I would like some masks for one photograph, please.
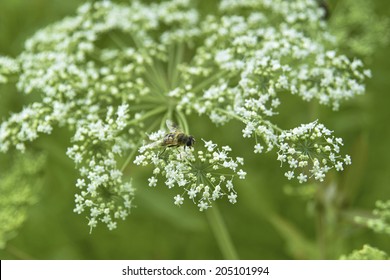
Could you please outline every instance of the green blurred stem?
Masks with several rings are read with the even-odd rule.
[[[233,244],[227,228],[224,222],[216,203],[215,202],[211,208],[207,209],[206,214],[211,228],[219,247],[224,258],[230,260],[238,260],[239,258],[237,254],[236,250]]]
[[[137,152],[138,152],[138,148],[142,145],[143,139],[141,139],[137,145],[137,148],[134,148],[128,156],[122,166],[120,170],[122,173],[130,163],[134,157]],[[141,118],[137,119],[137,121],[141,120],[142,119],[146,119],[150,117],[158,114],[164,111],[162,107],[160,107],[143,115]],[[159,122],[159,119],[157,119],[150,127],[148,130],[148,133],[156,127],[158,122]]]
[[[130,163],[134,157],[135,155],[138,151],[138,149],[133,149],[126,159],[124,163],[123,163],[121,168],[120,171],[123,172]]]
[[[32,256],[25,252],[12,245],[8,244],[7,243],[6,250],[7,252],[15,257],[15,258],[23,260],[33,260],[34,258]]]
[[[238,115],[231,111],[226,110],[221,108],[217,108],[216,110],[221,113],[231,117],[241,122],[246,124],[247,122],[248,121],[244,118]],[[266,120],[262,119],[261,118],[261,122],[271,128],[277,131],[278,132],[282,132],[283,130],[276,125]]]
[[[220,71],[209,77],[204,79],[203,81],[198,84],[191,90],[193,93],[197,93],[201,92],[216,81],[223,77],[224,77],[225,80],[228,80],[229,76],[229,74],[225,71]]]
[[[129,125],[135,124],[140,122],[151,117],[159,114],[162,113],[167,110],[166,107],[162,106],[160,106],[156,108],[147,112],[140,117],[132,120],[127,123]]]
[[[189,133],[189,126],[187,120],[185,116],[181,111],[177,110],[176,111],[176,115],[181,128],[184,129],[184,132]]]

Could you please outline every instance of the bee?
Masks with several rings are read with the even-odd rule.
[[[194,143],[195,143],[195,139],[193,136],[185,134],[185,133],[180,130],[176,124],[169,120],[168,121],[167,119],[166,124],[170,132],[165,135],[160,145],[166,147],[178,147],[182,146],[187,147],[193,147]]]

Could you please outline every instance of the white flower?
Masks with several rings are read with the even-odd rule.
[[[197,193],[196,189],[194,188],[190,188],[192,189],[188,190],[188,195],[190,199],[194,199],[196,197]]]
[[[93,228],[97,226],[97,220],[95,218],[91,218],[90,220],[89,218],[88,227],[89,225],[91,232]]]
[[[297,178],[299,181],[299,183],[303,183],[307,181],[307,175],[305,175],[302,173],[300,173],[297,177]]]
[[[203,139],[201,140],[204,142],[205,146],[209,152],[213,152],[215,148],[217,145],[215,144],[211,141],[206,141]]]
[[[264,148],[263,146],[258,143],[254,146],[254,153],[262,153],[262,152]]]
[[[294,172],[293,171],[289,171],[285,173],[285,175],[289,181],[290,180],[293,178],[294,178]]]
[[[237,201],[237,194],[236,194],[232,192],[228,195],[229,202],[233,204],[235,204]]]
[[[247,138],[251,136],[255,129],[255,127],[253,123],[247,123],[246,127],[245,128],[244,130],[243,128],[243,137],[246,137]]]
[[[81,188],[83,188],[85,185],[85,180],[83,179],[79,179],[81,178],[77,179],[76,187]]]
[[[157,181],[158,181],[155,177],[151,177],[148,179],[149,183],[150,188],[151,187],[155,187],[157,185]]]
[[[77,204],[76,202],[76,206],[73,210],[75,213],[80,214],[84,211],[84,209],[83,204]]]
[[[117,223],[112,221],[110,221],[107,225],[108,229],[111,230],[116,229],[117,225]]]
[[[345,156],[344,160],[345,164],[350,165],[352,163],[351,158],[349,155],[345,155]]]
[[[343,165],[343,163],[339,161],[338,161],[335,166],[335,167],[337,171],[341,171],[344,170]]]
[[[143,154],[137,156],[133,163],[144,166],[150,164],[155,166],[154,170],[158,169],[160,172],[154,172],[154,175],[148,179],[150,186],[155,186],[157,182],[157,176],[161,176],[165,178],[165,185],[169,188],[185,188],[189,198],[196,203],[201,211],[205,210],[210,207],[212,201],[222,197],[224,193],[233,193],[234,189],[233,178],[237,175],[239,179],[245,179],[246,172],[241,169],[237,170],[238,166],[243,165],[243,158],[238,157],[234,159],[229,155],[230,147],[224,146],[218,150],[218,145],[211,142],[203,140],[204,146],[204,151],[198,145],[196,150],[189,148],[166,148],[162,154],[160,149],[151,148],[141,151]],[[176,205],[183,205],[184,198],[180,195],[175,195],[174,200]]]
[[[177,194],[174,198],[175,202],[174,200],[174,204],[179,206],[183,204],[184,198],[182,196],[178,195]]]
[[[210,206],[207,202],[203,201],[199,201],[201,202],[196,206],[198,206],[200,211],[202,211],[207,210]]]
[[[13,147],[22,152],[26,151],[27,143],[36,139],[42,134],[51,134],[56,127],[64,127],[72,133],[71,144],[66,153],[74,162],[80,174],[76,183],[78,194],[75,203],[75,211],[87,213],[91,229],[102,221],[110,230],[116,227],[116,219],[127,217],[131,209],[134,193],[131,182],[123,182],[123,174],[138,175],[126,166],[132,162],[139,166],[153,165],[153,173],[148,181],[149,186],[156,186],[157,181],[188,195],[202,211],[210,207],[213,200],[224,197],[235,202],[236,198],[232,178],[244,179],[246,174],[241,168],[243,159],[230,157],[231,149],[206,140],[202,149],[163,147],[164,137],[174,132],[164,130],[165,118],[176,118],[188,131],[187,116],[197,114],[206,116],[218,127],[236,121],[245,126],[240,133],[233,131],[224,137],[235,137],[240,134],[245,138],[254,137],[254,153],[271,152],[276,146],[278,159],[288,169],[286,176],[304,182],[311,178],[322,181],[330,169],[342,170],[344,165],[351,165],[351,158],[340,154],[342,139],[334,137],[332,132],[316,121],[290,130],[283,130],[276,125],[273,118],[283,108],[281,95],[291,94],[305,101],[316,101],[337,110],[342,102],[364,93],[364,78],[372,76],[360,60],[350,59],[336,51],[335,42],[327,31],[316,1],[223,0],[205,18],[189,0],[173,0],[150,4],[139,1],[117,4],[110,1],[96,1],[82,5],[74,15],[40,30],[26,42],[24,51],[14,59],[0,56],[0,83],[16,82],[17,90],[25,94],[39,92],[37,99],[3,121],[0,126],[0,152],[6,152]],[[157,65],[167,65],[163,79]],[[106,44],[102,44],[102,38],[109,38]],[[105,209],[111,209],[109,213],[103,213]]]
[[[237,176],[238,175],[240,179],[245,179],[245,177],[247,173],[245,172],[241,169],[237,172]]]
[[[294,176],[295,170],[302,169],[297,178],[300,183],[306,182],[309,177],[322,182],[324,179],[326,174],[330,169],[335,168],[336,171],[340,171],[344,170],[342,161],[338,161],[335,159],[342,157],[338,154],[340,150],[339,145],[343,143],[341,138],[337,138],[332,135],[332,131],[328,130],[325,126],[316,121],[311,123],[302,125],[298,127],[281,133],[279,137],[280,147],[277,158],[282,164],[287,161],[290,170],[285,173],[285,176],[290,180],[296,177]],[[346,154],[344,161],[346,165],[350,157]]]

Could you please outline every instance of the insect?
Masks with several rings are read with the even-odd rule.
[[[177,147],[181,146],[188,147],[193,147],[194,143],[195,143],[195,139],[193,136],[189,135],[186,134],[179,129],[172,121],[168,120],[167,119],[166,124],[170,132],[165,135],[160,145],[166,147]]]

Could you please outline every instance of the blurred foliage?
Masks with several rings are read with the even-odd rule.
[[[390,198],[390,150],[388,146],[390,138],[388,105],[390,100],[387,90],[390,86],[390,58],[387,50],[371,40],[379,38],[386,29],[381,19],[390,15],[390,1],[371,0],[372,8],[367,8],[368,2],[358,5],[349,0],[330,1],[330,23],[334,31],[345,40],[344,46],[349,46],[354,54],[371,55],[369,67],[373,72],[373,78],[368,82],[366,95],[345,104],[335,113],[314,103],[303,103],[293,96],[287,96],[283,112],[277,119],[281,127],[289,128],[312,119],[317,114],[321,122],[337,131],[344,140],[346,150],[352,157],[352,165],[339,175],[335,175],[321,185],[288,186],[285,178],[280,175],[279,163],[272,154],[252,155],[253,142],[237,137],[228,137],[233,133],[239,134],[243,128],[238,124],[216,130],[207,126],[208,120],[202,117],[190,118],[192,134],[223,142],[237,150],[246,158],[247,180],[236,188],[239,196],[237,205],[221,203],[219,207],[241,259],[335,259],[367,244],[380,248],[383,252],[368,246],[345,257],[351,259],[371,259],[386,258],[385,252],[390,252],[390,242],[388,235],[375,233],[355,223],[355,216],[369,214],[376,200]],[[0,254],[1,259],[33,258],[38,259],[218,259],[222,257],[205,215],[189,204],[178,208],[172,202],[173,193],[168,190],[148,188],[146,179],[150,171],[131,166],[128,171],[140,174],[134,184],[137,188],[136,207],[130,217],[119,225],[117,230],[109,231],[103,227],[96,229],[91,235],[83,217],[73,213],[75,172],[72,164],[65,154],[69,138],[68,131],[57,129],[50,137],[44,137],[31,144],[36,150],[44,150],[48,155],[44,175],[38,179],[42,183],[40,188],[29,188],[24,203],[23,218],[28,210],[28,218],[18,230],[18,235],[9,241]],[[0,54],[14,56],[22,50],[24,41],[40,28],[73,12],[81,1],[37,0],[1,0],[0,5]],[[5,117],[12,111],[19,111],[33,96],[27,97],[17,94],[15,87],[1,86],[0,116]],[[24,174],[15,175],[9,163],[9,155],[0,155],[0,172],[4,178],[11,176],[33,185],[37,184]],[[39,167],[38,160],[35,164],[14,156],[18,167],[32,166]],[[8,184],[9,193],[22,192],[24,184],[14,183],[14,189]],[[201,1],[201,7],[207,10],[209,5],[215,5],[215,1]],[[332,16],[344,18],[346,26],[332,21]],[[350,13],[338,12],[339,6],[351,7]],[[20,224],[16,219],[19,214],[15,214],[15,225],[11,228],[13,235]],[[0,232],[12,232],[6,228],[2,220]],[[1,202],[6,200],[6,193],[1,190]],[[379,14],[379,21],[374,20],[373,13]],[[370,41],[369,48],[363,46],[365,41]],[[4,187],[7,180],[2,179],[0,186]],[[1,204],[0,213],[7,209]],[[357,28],[358,33],[351,32],[352,28]],[[363,26],[352,27],[356,22]],[[32,204],[38,196],[39,203]]]
[[[330,19],[330,27],[333,33],[337,38],[343,51],[348,53],[352,56],[358,56],[368,58],[374,54],[378,49],[380,47],[386,46],[390,39],[390,19],[386,17],[379,17],[375,12],[374,7],[370,1],[360,0],[344,0],[342,1],[334,1],[333,6],[332,15]]]
[[[350,254],[341,256],[340,259],[347,260],[389,260],[389,259],[388,255],[384,252],[365,244],[361,250],[355,250]]]
[[[39,189],[42,184],[42,175],[45,158],[43,156],[39,156],[29,153],[22,155],[16,155],[12,160],[9,155],[1,165],[6,167],[0,171],[0,191],[1,195],[0,200],[0,222],[1,226],[0,231],[0,249],[4,248],[7,241],[14,236],[21,225],[27,219],[29,207],[38,201]]]
[[[354,219],[358,223],[366,226],[374,231],[378,233],[384,233],[390,235],[390,200],[386,201],[382,201],[378,200],[377,202],[376,200],[376,207],[373,211],[373,216],[371,217],[365,217],[358,216]]]

